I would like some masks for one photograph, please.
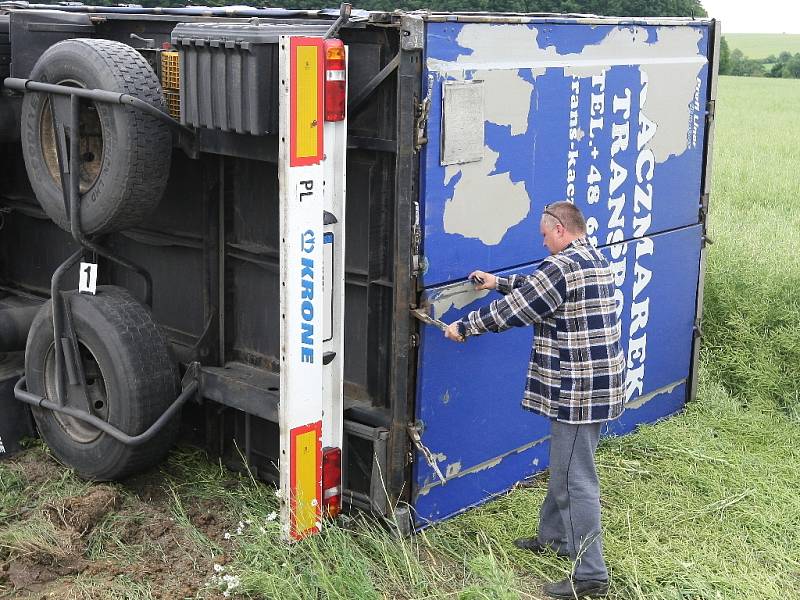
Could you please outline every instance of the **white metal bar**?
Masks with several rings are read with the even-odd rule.
[[[326,325],[324,353],[335,353],[334,358],[324,367],[323,382],[323,447],[342,447],[343,437],[343,413],[344,349],[345,245],[347,118],[345,114],[345,120],[336,122],[326,122],[324,132],[326,153],[325,168],[325,210],[335,218],[336,222],[325,225],[326,248],[332,250],[329,261],[325,262],[332,269],[324,274],[326,302],[331,302],[325,316],[331,318],[331,323]],[[347,66],[347,48],[345,48],[345,73],[349,73]]]
[[[280,482],[282,535],[286,541],[296,541],[321,529],[321,456],[323,348],[322,264],[323,260],[323,149],[319,147],[309,154],[308,145],[315,146],[310,132],[321,126],[322,106],[316,106],[316,116],[309,117],[313,102],[322,95],[317,88],[322,85],[321,74],[317,79],[315,70],[323,70],[321,40],[317,40],[319,53],[313,52],[314,38],[280,36],[280,143],[279,147],[281,320],[280,403],[279,417],[280,435]]]

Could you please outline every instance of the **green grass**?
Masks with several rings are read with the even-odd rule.
[[[800,208],[797,196],[800,125],[795,113],[800,81],[722,77],[719,93],[709,252],[706,279],[704,342],[698,399],[682,415],[622,438],[604,440],[598,454],[602,490],[606,556],[612,575],[613,600],[777,600],[800,597],[800,346],[797,342],[800,329]],[[165,512],[175,520],[187,550],[221,565],[204,576],[209,585],[196,595],[215,597],[224,591],[250,598],[313,599],[429,598],[488,599],[539,598],[540,583],[568,574],[570,563],[551,556],[541,557],[513,549],[510,543],[517,536],[535,532],[538,506],[546,492],[544,479],[408,539],[400,539],[364,516],[352,517],[299,544],[287,546],[278,541],[277,500],[272,489],[247,477],[238,478],[191,449],[175,452],[164,470]],[[0,465],[0,558],[41,551],[60,557],[71,548],[44,514],[50,498],[74,494],[82,486],[70,474],[32,491],[22,474]],[[117,577],[110,586],[83,574],[74,579],[68,598],[151,598],[153,587],[146,581]],[[113,514],[94,531],[85,551],[91,558],[107,554],[121,561],[153,560],[151,548],[120,548],[121,519]],[[233,523],[231,541],[211,540],[191,522],[188,506],[214,500],[224,521]]]
[[[745,33],[727,33],[723,32],[731,51],[738,48],[749,58],[756,59],[762,59],[772,55],[778,56],[782,51],[787,51],[793,54],[800,52],[800,34],[767,34]]]
[[[800,307],[800,254],[798,250],[800,218],[796,175],[800,165],[800,151],[795,141],[800,132],[794,104],[800,92],[800,81],[786,80],[774,81],[722,78],[719,105],[710,232],[716,243],[711,248],[707,274],[704,328],[706,335],[704,353],[713,364],[718,379],[732,395],[744,403],[765,399],[798,416],[800,375],[800,347],[797,343]]]

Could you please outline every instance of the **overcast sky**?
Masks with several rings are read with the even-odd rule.
[[[755,2],[747,0],[702,0],[703,5],[711,16],[722,20],[723,32],[732,33],[800,33],[800,0],[759,0]]]

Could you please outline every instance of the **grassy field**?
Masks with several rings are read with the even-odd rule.
[[[612,574],[612,599],[778,600],[800,597],[800,403],[800,345],[797,341],[800,324],[800,208],[797,200],[800,124],[794,111],[800,81],[723,78],[720,86],[708,270],[706,275],[705,334],[699,398],[682,415],[624,438],[606,440],[599,451],[607,558]],[[242,597],[263,598],[432,598],[489,599],[538,598],[541,582],[568,574],[570,562],[517,551],[509,544],[516,536],[535,532],[537,508],[545,493],[543,479],[411,539],[399,539],[362,517],[351,517],[322,535],[290,548],[277,543],[276,500],[272,489],[209,463],[197,451],[179,450],[161,470],[118,486],[88,486],[62,470],[38,446],[0,467],[0,598],[122,599]],[[14,591],[11,583],[28,581],[27,592]]]
[[[758,59],[766,58],[771,55],[777,56],[784,51],[795,53],[800,52],[800,34],[766,34],[744,33],[725,33],[725,38],[728,42],[731,51],[738,48],[747,58]]]

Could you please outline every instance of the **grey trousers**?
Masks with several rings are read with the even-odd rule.
[[[594,460],[602,423],[576,425],[557,422],[553,419],[551,426],[549,479],[547,495],[540,511],[538,539],[541,543],[568,551],[574,564],[573,577],[579,580],[608,580],[608,573],[602,554],[599,483]]]

